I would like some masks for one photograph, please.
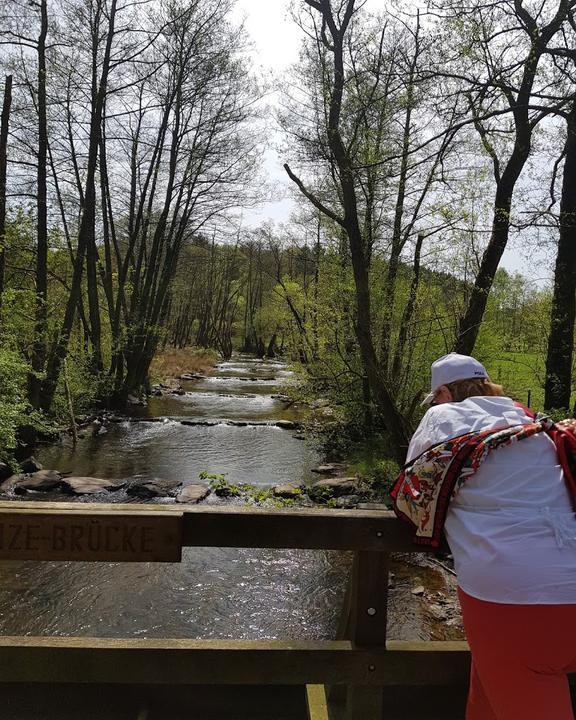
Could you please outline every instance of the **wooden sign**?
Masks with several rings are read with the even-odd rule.
[[[130,562],[154,561],[167,562],[180,562],[182,542],[182,513],[138,512],[96,512],[92,513],[44,511],[9,511],[0,511],[0,559],[41,560],[64,560]]]

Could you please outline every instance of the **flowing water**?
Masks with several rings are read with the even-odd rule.
[[[0,635],[62,635],[206,638],[282,638],[317,639],[334,637],[351,560],[350,554],[333,552],[191,548],[184,550],[182,563],[174,565],[150,564],[0,562]],[[308,482],[313,479],[312,469],[322,458],[316,445],[272,424],[278,420],[301,420],[305,411],[275,396],[293,376],[285,364],[240,357],[219,364],[212,376],[182,383],[186,394],[151,398],[146,408],[135,409],[133,419],[109,425],[106,434],[84,437],[74,449],[67,440],[36,453],[43,466],[78,475],[111,478],[139,476],[177,479],[186,484],[198,482],[199,472],[224,473],[229,481],[268,486],[290,481]],[[426,638],[430,635],[414,598],[410,604],[410,581],[399,577],[391,598],[390,637]],[[97,497],[107,502],[126,502],[131,500],[122,492]],[[418,574],[441,584],[433,569],[418,567]],[[63,499],[55,494],[37,493],[37,500]],[[185,425],[180,421],[207,422],[211,425]],[[207,502],[223,502],[212,495]],[[95,501],[94,495],[78,501]],[[228,421],[249,423],[231,426]]]

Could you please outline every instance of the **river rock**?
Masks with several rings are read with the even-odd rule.
[[[285,498],[290,499],[301,496],[302,492],[301,486],[296,484],[286,483],[287,484],[276,485],[272,490],[273,495],[277,497]]]
[[[102,420],[97,418],[90,423],[89,428],[93,436],[96,436],[100,434],[105,434],[107,431]]]
[[[151,478],[133,482],[128,487],[127,494],[133,496],[147,499],[157,497],[161,497],[174,496],[177,490],[182,484],[180,481],[157,478]]]
[[[274,394],[276,395],[271,395],[272,398],[280,401],[286,404],[294,404],[294,400],[293,400],[288,396],[281,394]]]
[[[21,472],[25,474],[35,473],[35,472],[43,469],[43,465],[36,460],[33,456],[32,456],[20,463]]]
[[[187,373],[183,374],[178,378],[181,380],[188,381],[193,380],[204,379],[205,377],[206,376],[199,373],[194,373],[190,372],[192,373]]]
[[[310,488],[310,493],[313,497],[318,496],[324,496],[339,497],[345,495],[350,495],[358,491],[359,480],[355,477],[343,477],[339,478],[329,478],[317,481]]]
[[[434,603],[429,605],[428,606],[428,610],[429,614],[437,620],[446,620],[448,617],[447,609],[438,604]]]
[[[196,484],[186,486],[179,491],[176,497],[176,502],[181,503],[188,503],[192,504],[200,502],[206,498],[210,492],[210,488],[204,485]]]
[[[336,475],[343,470],[345,466],[341,463],[327,463],[312,469],[311,471],[319,474],[332,475]]]
[[[186,394],[185,390],[181,387],[179,387],[171,390],[171,394],[173,395],[182,396],[186,395]]]
[[[288,429],[293,430],[298,429],[300,428],[300,424],[296,422],[287,420],[279,420],[275,422],[276,426],[283,429]]]
[[[13,493],[16,486],[25,476],[22,474],[13,474],[1,483],[0,487],[0,491],[4,493]]]
[[[63,479],[61,485],[64,492],[77,495],[92,494],[97,494],[106,491],[114,491],[119,489],[125,485],[127,481],[114,479],[113,480],[90,477],[71,477]]]
[[[292,435],[292,438],[298,440],[304,440],[306,439],[306,435],[303,433],[296,433]]]
[[[360,500],[360,496],[353,494],[349,494],[335,499],[335,507],[341,509],[347,509],[356,508]]]
[[[425,590],[424,586],[420,585],[418,585],[411,589],[411,594],[415,596],[420,596],[424,595]]]
[[[22,475],[15,483],[13,489],[16,494],[23,494],[27,491],[50,491],[60,486],[62,481],[62,475],[57,471],[44,469],[28,475]]]

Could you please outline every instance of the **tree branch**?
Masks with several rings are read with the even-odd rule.
[[[291,170],[288,164],[286,162],[283,166],[289,177],[298,187],[302,194],[319,210],[328,217],[344,228],[346,227],[343,219],[333,211],[328,208],[314,195],[307,189],[303,183]]]

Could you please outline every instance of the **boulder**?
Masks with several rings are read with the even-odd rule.
[[[62,480],[61,484],[63,491],[75,495],[96,494],[108,491],[114,491],[119,489],[125,485],[127,481],[121,480],[113,480],[90,477],[70,477]]]
[[[339,478],[329,478],[317,481],[310,487],[310,494],[314,496],[326,496],[337,497],[354,494],[358,491],[359,481],[356,477],[343,477]]]
[[[302,495],[302,490],[300,485],[288,483],[275,486],[272,490],[274,496],[283,498],[292,499],[298,497]]]
[[[143,478],[133,482],[127,487],[127,494],[144,499],[159,497],[175,496],[177,490],[182,484],[180,481],[157,478],[151,478],[147,479]]]
[[[35,472],[43,469],[42,464],[37,461],[33,456],[32,456],[20,463],[21,472],[26,474],[35,473]]]
[[[176,502],[181,503],[188,503],[193,504],[198,503],[205,499],[210,492],[209,486],[196,484],[186,486],[179,491],[176,497]]]
[[[49,491],[61,486],[62,476],[58,471],[44,469],[28,475],[24,475],[14,484],[14,491],[18,494],[23,494],[27,491],[31,490],[36,491]]]
[[[344,470],[345,466],[341,463],[327,463],[312,469],[312,471],[319,474],[332,475],[336,475]]]

